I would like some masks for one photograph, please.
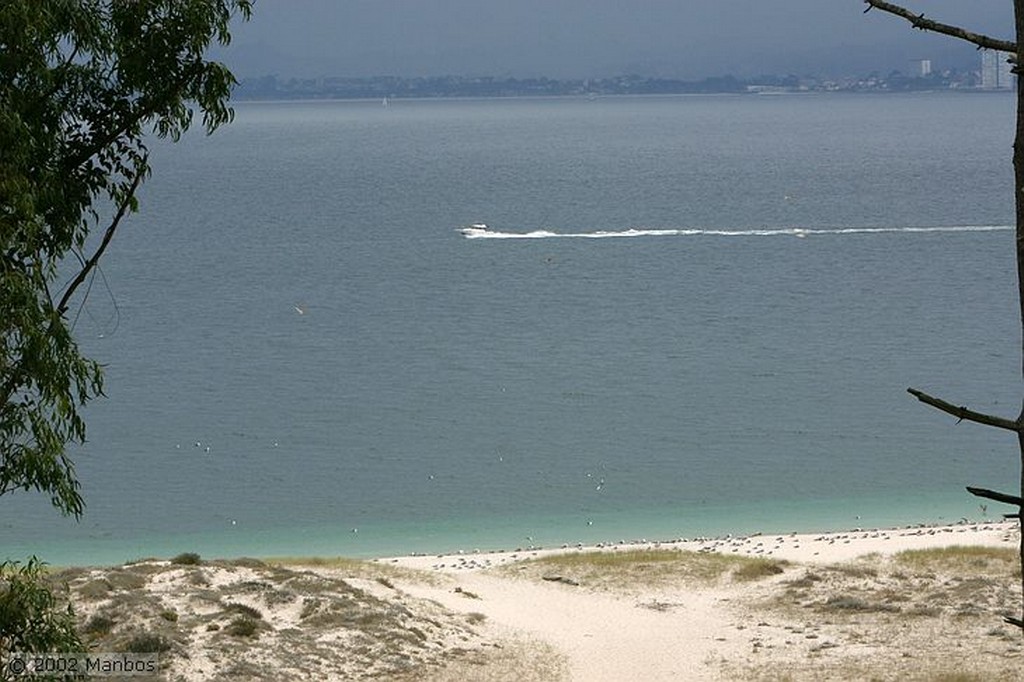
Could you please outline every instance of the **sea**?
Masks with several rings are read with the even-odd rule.
[[[535,99],[237,102],[235,121],[207,137],[197,126],[178,143],[151,140],[152,175],[140,193],[140,211],[125,222],[72,316],[81,349],[105,366],[105,395],[86,406],[87,443],[69,447],[87,506],[81,520],[61,516],[38,491],[18,492],[0,498],[0,558],[38,557],[55,564],[96,564],[196,551],[205,557],[381,556],[751,533],[809,532],[999,518],[1006,508],[969,496],[966,485],[1013,490],[1019,481],[1019,458],[1013,434],[956,420],[918,402],[905,389],[914,387],[976,410],[1016,418],[1021,394],[1021,341],[1014,266],[1012,152],[1015,101],[1010,93],[946,92],[909,94],[736,95]]]

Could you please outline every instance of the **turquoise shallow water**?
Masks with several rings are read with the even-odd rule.
[[[134,539],[106,536],[79,536],[46,545],[35,540],[7,546],[11,556],[28,556],[36,552],[55,565],[122,563],[127,560],[153,556],[167,557],[188,551],[210,558],[223,557],[343,556],[365,558],[422,553],[449,553],[475,550],[509,550],[526,546],[553,547],[564,544],[676,539],[733,534],[808,532],[955,523],[964,518],[977,522],[997,516],[990,511],[984,514],[966,493],[962,495],[910,495],[907,499],[871,498],[790,501],[764,505],[703,505],[698,508],[662,510],[654,517],[649,510],[633,513],[594,513],[583,519],[576,515],[550,516],[524,514],[509,518],[466,517],[399,524],[368,523],[353,530],[332,525],[299,524],[291,527],[248,529],[234,525],[216,531],[157,535]]]
[[[78,525],[57,516],[38,495],[18,494],[0,500],[0,550],[9,556],[39,555],[58,563],[97,562],[197,550],[206,555],[350,554],[354,556],[567,542],[877,526],[980,518],[982,512],[962,486],[1008,487],[1018,476],[1014,443],[997,433],[941,416],[905,394],[912,385],[980,410],[1016,415],[1021,386],[1012,250],[1010,175],[1011,98],[942,94],[903,97],[707,97],[435,102],[244,104],[227,130],[154,150],[156,172],[143,194],[143,211],[119,234],[76,329],[84,348],[106,365],[108,396],[88,407],[89,443],[73,450],[89,509]],[[491,225],[491,238],[466,238],[457,229],[478,220]]]

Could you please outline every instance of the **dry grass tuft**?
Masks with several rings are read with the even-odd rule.
[[[789,564],[787,561],[710,553],[701,553],[675,549],[637,549],[621,551],[592,551],[558,554],[525,561],[499,568],[498,572],[534,579],[545,578],[552,581],[552,574],[556,574],[564,582],[573,581],[583,587],[611,591],[628,591],[659,586],[695,584],[706,585],[730,579],[739,582],[749,582],[780,575]]]
[[[998,573],[1003,575],[1021,577],[1018,549],[975,546],[951,546],[939,548],[922,550],[910,550],[897,553],[894,558],[897,563],[906,569],[929,573],[942,572],[955,572],[963,575],[980,574],[985,575]]]
[[[473,651],[454,651],[451,659],[444,662],[443,666],[430,666],[411,675],[396,678],[394,682],[504,682],[513,680],[517,682],[567,682],[571,679],[568,664],[565,656],[546,643],[530,640],[511,640]]]
[[[786,571],[784,567],[790,565],[789,562],[778,560],[763,558],[749,558],[734,568],[732,574],[735,579],[742,582],[759,580],[782,574]]]
[[[351,559],[342,557],[279,557],[265,560],[268,566],[296,570],[305,568],[314,569],[319,573],[328,573],[345,577],[372,580],[386,586],[397,580],[409,583],[440,585],[448,582],[447,577],[434,573],[412,570],[382,562]]]

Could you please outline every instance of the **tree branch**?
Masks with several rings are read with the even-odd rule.
[[[966,489],[972,495],[1008,504],[1019,506],[1024,505],[1024,501],[1020,497],[1002,493],[986,489],[967,486]]]
[[[67,308],[68,302],[73,294],[95,267],[111,241],[122,219],[131,205],[135,194],[146,172],[146,157],[144,156],[143,161],[134,178],[128,191],[122,200],[117,212],[107,229],[99,246],[89,259],[85,263],[79,272],[66,288],[59,303],[56,308],[58,314],[63,315]]]
[[[996,416],[976,412],[962,406],[957,406],[913,388],[909,388],[906,390],[920,401],[958,418],[960,420],[966,420],[1020,433],[1024,430],[1024,426],[1016,421],[1011,420]]]
[[[201,75],[203,64],[200,60],[187,65],[177,79],[166,86],[160,96],[152,97],[145,101],[136,101],[134,110],[106,133],[73,155],[63,161],[66,171],[70,172],[86,162],[146,119],[159,113],[168,101],[184,89],[190,80]]]
[[[925,18],[923,14],[918,15],[902,7],[880,0],[863,0],[868,6],[865,12],[869,11],[874,8],[902,17],[912,24],[917,29],[939,33],[966,41],[984,49],[991,49],[1011,53],[1015,56],[1017,52],[1017,43],[1010,41],[997,39],[984,35],[968,31],[960,27],[938,22]]]

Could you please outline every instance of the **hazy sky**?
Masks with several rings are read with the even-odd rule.
[[[977,58],[970,45],[913,30],[905,20],[874,10],[865,16],[861,0],[257,0],[252,22],[236,26],[234,43],[222,57],[243,77],[277,73],[282,76],[465,75],[579,77],[611,76],[631,73],[687,78],[731,74],[742,76],[764,73],[831,75],[909,68],[909,59],[931,58],[936,69],[973,63]],[[1012,38],[1012,3],[1008,0],[933,0],[902,3],[916,12],[1001,38]]]

